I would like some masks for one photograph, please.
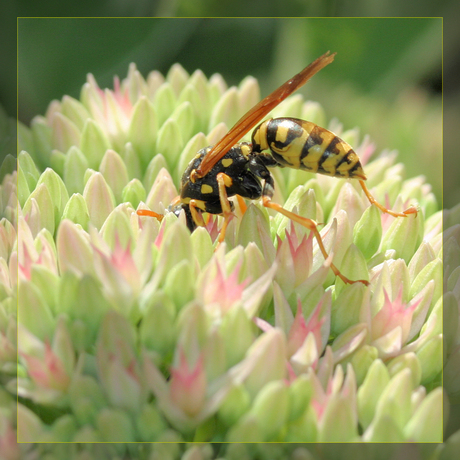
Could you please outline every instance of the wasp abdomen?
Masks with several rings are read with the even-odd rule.
[[[282,166],[343,178],[353,178],[366,179],[363,169],[358,156],[350,145],[331,132],[311,122],[293,118],[276,118],[264,122],[255,129],[252,138],[254,152],[270,149],[275,160]]]

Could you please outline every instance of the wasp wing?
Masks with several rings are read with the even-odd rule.
[[[230,149],[234,145],[262,119],[286,98],[302,86],[314,75],[320,70],[332,62],[336,53],[329,54],[329,51],[317,59],[262,100],[246,113],[212,149],[208,153],[203,159],[199,167],[194,174],[196,178],[205,176],[212,168]]]

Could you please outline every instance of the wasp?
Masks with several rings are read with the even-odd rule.
[[[244,115],[216,145],[207,147],[199,151],[189,164],[182,176],[179,196],[171,206],[172,211],[178,215],[184,211],[188,228],[192,231],[198,226],[206,226],[202,213],[222,215],[224,219],[218,240],[220,244],[223,240],[235,205],[228,198],[236,195],[251,200],[261,199],[264,206],[282,214],[313,232],[325,260],[328,255],[317,227],[317,223],[312,220],[293,213],[272,201],[274,190],[274,180],[268,168],[279,167],[288,167],[340,178],[357,179],[369,201],[383,212],[396,217],[403,217],[418,212],[414,206],[401,213],[389,210],[377,202],[365,185],[366,176],[358,156],[351,146],[333,133],[311,122],[293,118],[278,118],[265,120],[255,127],[274,108],[303,85],[320,70],[332,62],[336,53],[331,54],[327,52],[258,103]],[[369,284],[366,280],[351,280],[345,277],[332,262],[330,266],[336,276],[349,284],[357,282]],[[163,216],[148,210],[138,210],[137,214],[153,216],[161,220]],[[254,126],[251,142],[239,142]]]

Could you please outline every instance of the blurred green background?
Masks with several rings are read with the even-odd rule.
[[[236,84],[248,74],[258,77],[264,96],[326,50],[337,51],[337,56],[333,64],[319,74],[300,91],[307,97],[322,104],[329,119],[337,117],[347,130],[358,125],[362,134],[369,134],[377,145],[377,153],[384,149],[397,149],[407,168],[408,177],[424,174],[441,203],[442,192],[442,119],[441,115],[442,57],[442,20],[438,18],[285,18],[186,19],[180,18],[82,18],[20,18],[18,22],[18,118],[27,125],[33,116],[44,113],[49,102],[66,94],[77,97],[89,71],[93,73],[100,87],[113,87],[113,74],[125,78],[129,63],[134,61],[144,77],[153,69],[166,73],[173,63],[178,62],[190,73],[199,68],[208,76],[220,72],[229,84]]]

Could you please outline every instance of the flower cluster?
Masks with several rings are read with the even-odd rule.
[[[376,198],[398,212],[416,204],[421,211],[402,219],[384,215],[368,203],[358,184],[295,170],[273,170],[277,189],[274,200],[302,215],[323,223],[321,233],[329,258],[325,261],[314,237],[302,227],[254,202],[245,209],[235,200],[235,218],[229,223],[224,244],[216,244],[222,218],[211,216],[206,225],[189,234],[184,218],[166,210],[176,195],[181,174],[198,150],[220,139],[231,125],[260,98],[256,80],[247,77],[238,88],[229,88],[218,74],[208,79],[198,70],[190,76],[176,64],[165,77],[154,71],[145,80],[131,64],[126,80],[115,80],[114,90],[101,90],[90,74],[78,100],[68,97],[51,103],[45,116],[36,117],[29,128],[19,124],[18,170],[5,178],[1,194],[18,200],[19,206],[3,198],[0,231],[0,367],[11,376],[16,369],[16,300],[19,368],[4,390],[19,393],[17,428],[19,442],[251,442],[442,441],[442,222],[436,199],[422,177],[406,180],[393,152],[385,152],[371,161],[375,148],[366,136],[361,142],[356,130],[344,132],[336,125],[334,130],[357,148]],[[273,114],[301,118],[326,125],[322,108],[295,95],[280,104]],[[13,422],[6,420],[0,430],[0,445],[12,448]],[[370,286],[359,283],[346,285],[329,270],[332,261],[348,278],[369,280]],[[458,268],[445,281],[452,286],[452,305],[458,300]],[[210,445],[201,444],[187,458],[211,458]],[[135,214],[140,207],[164,214],[163,221]],[[458,252],[458,228],[447,242]],[[449,336],[451,349],[457,348],[454,326]],[[178,451],[163,454],[153,458],[178,458]],[[448,314],[458,319],[458,311],[449,305]],[[239,444],[227,451],[236,458]]]

